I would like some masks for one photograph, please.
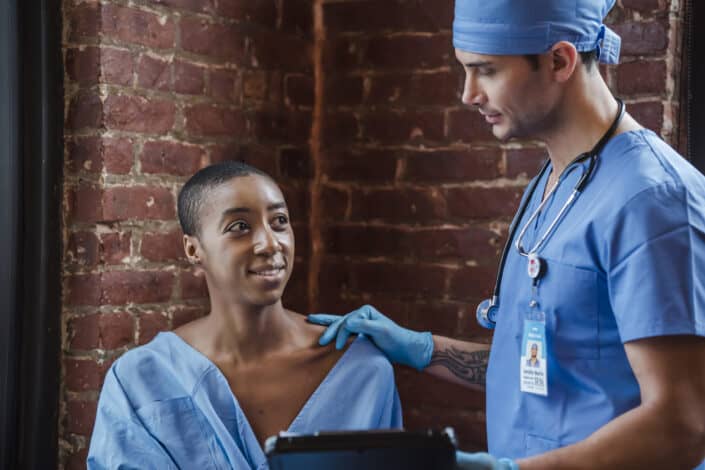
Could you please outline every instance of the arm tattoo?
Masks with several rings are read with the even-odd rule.
[[[463,351],[451,346],[449,349],[434,351],[431,359],[430,366],[437,365],[445,367],[458,378],[470,384],[485,385],[486,371],[489,354],[489,350],[481,350],[470,352]]]

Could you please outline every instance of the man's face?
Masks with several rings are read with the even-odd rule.
[[[537,347],[536,345],[532,345],[531,350],[531,358],[534,359],[537,357]]]
[[[198,238],[200,249],[200,262],[206,273],[210,289],[215,290],[248,306],[270,306],[280,300],[293,268],[294,258],[294,236],[289,220],[288,210],[282,194],[277,185],[268,178],[258,175],[251,175],[234,178],[208,192],[200,214],[200,234]]]
[[[556,87],[551,85],[550,65],[545,62],[551,58],[547,55],[539,56],[539,66],[537,70],[524,56],[500,56],[476,54],[455,49],[456,58],[462,64],[466,74],[462,102],[476,108],[492,126],[493,135],[503,141],[513,138],[530,138],[540,136],[543,131],[553,125],[554,117],[550,111],[554,108],[558,96]]]

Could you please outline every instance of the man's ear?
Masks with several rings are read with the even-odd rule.
[[[561,41],[553,45],[553,46],[549,52],[551,60],[552,72],[555,80],[560,83],[568,81],[573,75],[580,60],[579,54],[573,44],[567,41]]]
[[[201,260],[201,250],[200,243],[197,237],[188,235],[183,235],[183,244],[185,253],[188,260],[193,264],[200,264]]]

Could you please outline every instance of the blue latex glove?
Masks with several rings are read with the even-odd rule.
[[[312,314],[307,317],[309,322],[328,327],[319,340],[319,345],[327,345],[336,337],[336,348],[341,349],[346,343],[349,336],[354,333],[367,335],[387,357],[390,361],[422,370],[430,363],[434,346],[431,332],[417,332],[401,327],[385,316],[370,305],[366,305],[344,316],[321,314]]]
[[[498,459],[487,453],[469,453],[458,451],[456,454],[456,470],[519,470],[519,466],[513,460],[505,458]]]

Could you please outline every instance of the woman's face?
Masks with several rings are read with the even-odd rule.
[[[233,178],[206,193],[200,216],[200,237],[185,237],[186,254],[200,263],[205,272],[211,297],[218,296],[249,306],[267,306],[278,302],[291,275],[294,262],[294,236],[287,207],[279,187],[269,178],[257,174]],[[193,246],[193,257],[189,253],[189,239]]]

